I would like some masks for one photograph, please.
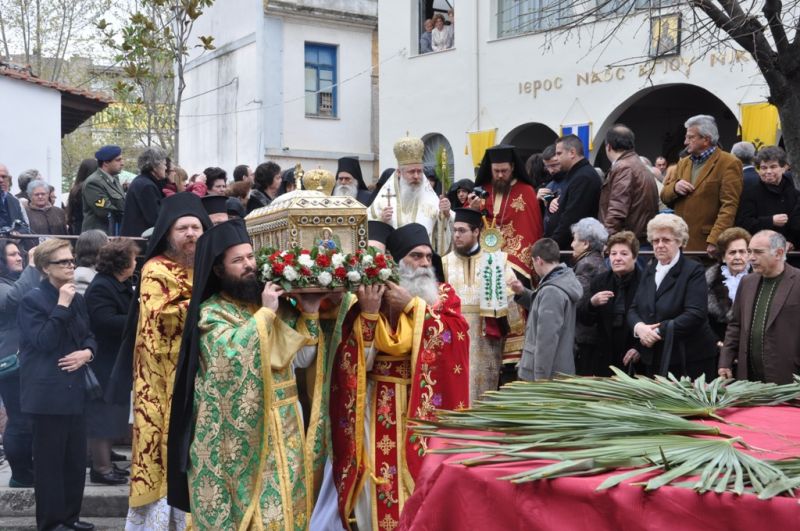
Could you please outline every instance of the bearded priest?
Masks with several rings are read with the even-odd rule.
[[[354,511],[359,531],[376,531],[396,528],[404,504],[414,489],[414,482],[424,456],[427,441],[407,429],[407,419],[434,419],[438,409],[457,409],[468,407],[469,379],[469,345],[468,324],[461,314],[459,298],[448,284],[438,282],[435,264],[439,259],[433,252],[426,228],[416,222],[399,227],[387,239],[387,249],[400,265],[400,284],[361,286],[358,291],[358,303],[351,308],[343,324],[342,339],[333,362],[330,406],[333,449],[333,476],[338,494],[339,513],[343,527],[350,529],[350,515]]]
[[[332,196],[349,196],[354,198],[364,205],[369,206],[372,194],[368,189],[362,175],[359,159],[355,157],[343,157],[338,160],[337,170],[335,175],[336,181]]]
[[[470,404],[487,391],[497,390],[504,357],[520,355],[525,324],[518,305],[510,299],[513,295],[507,284],[517,278],[505,254],[489,239],[484,250],[481,245],[482,215],[477,211],[466,208],[456,208],[455,213],[453,251],[442,258],[445,279],[455,290],[462,302],[461,310],[469,325],[470,349],[469,369],[470,379]]]
[[[509,262],[519,278],[527,287],[531,286],[532,269],[531,246],[543,236],[541,212],[533,182],[526,173],[522,161],[513,146],[501,144],[488,149],[483,158],[475,182],[476,187],[481,186],[487,194],[483,199],[474,192],[469,195],[470,207],[484,213],[492,226],[502,231],[503,243],[502,251],[508,254]]]
[[[368,211],[368,219],[382,221],[398,229],[410,223],[417,223],[423,225],[433,245],[433,250],[441,255],[447,252],[450,248],[454,215],[451,210],[450,201],[444,196],[438,197],[431,187],[424,175],[423,159],[425,148],[421,139],[412,137],[404,137],[395,144],[393,149],[399,168],[388,180],[375,197]]]

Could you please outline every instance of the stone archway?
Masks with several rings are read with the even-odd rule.
[[[636,136],[636,151],[654,162],[656,157],[662,155],[666,157],[669,163],[677,162],[678,153],[682,150],[685,132],[683,125],[689,117],[700,114],[711,115],[717,120],[722,148],[728,150],[738,139],[739,122],[736,116],[726,104],[711,92],[699,86],[688,84],[667,84],[643,89],[624,101],[609,115],[594,136],[593,165],[607,170],[610,164],[605,154],[604,138],[608,129],[616,123],[621,123],[631,128]]]
[[[544,124],[536,122],[530,122],[518,126],[514,128],[502,139],[501,143],[513,145],[524,162],[533,154],[542,152],[548,145],[553,144],[558,137],[558,134]]]
[[[449,142],[444,135],[437,133],[430,133],[421,137],[425,147],[423,159],[424,165],[436,166],[437,162],[437,156],[440,148],[443,148],[447,158],[447,163],[449,175],[452,182],[454,171],[454,164],[453,151]]]

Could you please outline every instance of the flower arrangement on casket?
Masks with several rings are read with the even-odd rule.
[[[312,291],[323,290],[342,291],[346,290],[354,291],[361,285],[372,285],[389,281],[398,282],[397,265],[390,255],[382,253],[372,247],[344,255],[336,246],[328,244],[305,250],[296,245],[286,251],[263,246],[257,253],[257,264],[261,281],[278,283],[285,291]]]

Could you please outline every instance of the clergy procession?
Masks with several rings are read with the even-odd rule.
[[[272,179],[258,198],[214,195],[219,168],[207,169],[202,193],[186,190],[162,149],[148,149],[137,159],[140,175],[124,193],[116,177],[125,162],[119,146],[105,146],[95,154],[97,167],[76,196],[82,200],[83,224],[76,246],[59,237],[31,239],[25,222],[2,239],[3,360],[0,390],[8,418],[3,441],[13,487],[34,489],[38,530],[94,529],[81,515],[87,461],[92,484],[130,486],[125,530],[311,529],[327,531],[413,529],[420,524],[438,450],[451,433],[434,429],[483,410],[516,391],[548,389],[546,382],[677,382],[683,376],[701,382],[760,382],[783,385],[797,397],[800,273],[786,261],[800,223],[796,190],[788,202],[764,204],[758,195],[764,186],[768,194],[791,177],[785,154],[779,147],[762,147],[754,157],[758,177],[748,183],[739,158],[721,150],[713,117],[701,115],[686,120],[686,154],[662,179],[635,153],[635,132],[619,123],[605,135],[611,170],[602,178],[586,160],[580,138],[566,135],[526,165],[511,144],[486,149],[473,181],[442,182],[425,174],[423,141],[407,135],[393,146],[397,164],[369,191],[356,158],[341,158],[337,173],[295,166],[291,191],[274,163],[259,164],[251,186],[246,165],[237,180],[256,190],[266,172]],[[3,165],[3,225],[20,214],[18,199],[7,191],[11,176]],[[130,458],[111,449],[126,433],[132,423]],[[141,227],[136,239],[119,238],[119,227]],[[449,497],[467,496],[470,486],[454,485]],[[79,284],[79,271],[90,273],[88,286]],[[38,187],[29,184],[29,213]]]

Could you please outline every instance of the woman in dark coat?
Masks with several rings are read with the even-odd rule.
[[[17,244],[9,240],[0,239],[0,361],[9,360],[11,356],[16,356],[19,345],[19,330],[17,326],[17,315],[19,303],[26,293],[38,286],[42,275],[31,265],[25,266],[23,256]],[[3,447],[11,468],[11,477],[8,485],[13,488],[33,487],[32,430],[31,417],[20,410],[20,391],[19,374],[18,369],[10,371],[0,379],[0,391],[8,419],[3,437]],[[35,247],[29,253],[29,259],[35,251]]]
[[[93,173],[97,170],[98,165],[96,159],[84,159],[79,166],[75,180],[69,192],[66,210],[67,223],[70,229],[70,234],[75,235],[80,235],[82,231],[83,211],[82,193],[85,180]]]
[[[608,232],[600,222],[593,218],[584,218],[571,226],[573,239],[571,245],[573,252],[573,267],[575,275],[583,289],[583,294],[578,306],[583,305],[590,295],[589,291],[591,278],[608,270],[603,256],[603,252],[608,236]],[[592,375],[594,368],[594,361],[597,356],[597,348],[598,332],[596,324],[576,321],[575,340],[575,359],[576,375]]]
[[[745,186],[741,195],[736,218],[736,225],[745,229],[753,234],[761,230],[771,230],[781,233],[795,247],[800,247],[800,192],[795,186],[789,171],[787,156],[784,150],[777,146],[768,146],[759,150],[754,162],[759,171],[759,179]]]
[[[134,271],[138,246],[131,240],[113,240],[102,247],[98,254],[96,265],[97,273],[86,292],[85,297],[91,324],[98,346],[97,355],[92,367],[102,388],[107,387],[119,348],[128,311],[134,294],[130,279]],[[103,484],[124,484],[127,480],[125,474],[113,466],[111,456],[113,440],[127,435],[129,411],[124,405],[106,403],[102,398],[87,403],[86,421],[92,464],[90,481]]]
[[[85,478],[86,440],[84,412],[86,372],[85,365],[92,360],[97,347],[89,325],[88,315],[83,297],[74,290],[74,260],[69,241],[50,239],[37,246],[34,259],[37,270],[46,277],[39,285],[24,296],[19,307],[17,321],[20,332],[19,360],[20,364],[21,410],[31,415],[33,422],[34,485],[37,527],[41,530],[68,528],[87,529],[88,525],[78,520],[82,502]]]
[[[708,316],[710,325],[715,335],[719,348],[724,339],[727,326],[732,317],[731,311],[740,280],[752,271],[748,261],[748,246],[751,236],[749,232],[739,227],[732,227],[722,232],[717,241],[717,246],[720,262],[709,267],[705,274],[708,287]]]
[[[647,237],[654,249],[655,260],[649,265],[642,278],[628,316],[628,322],[640,344],[638,349],[645,372],[648,376],[671,373],[677,376],[687,376],[695,378],[703,374],[710,380],[717,377],[716,363],[717,353],[713,334],[707,320],[707,288],[704,269],[701,264],[684,257],[680,250],[688,243],[689,230],[685,220],[673,214],[659,214],[647,224]]]
[[[578,309],[578,318],[581,323],[597,326],[598,337],[591,369],[591,376],[608,376],[612,374],[609,366],[613,365],[620,368],[633,368],[632,360],[637,358],[636,342],[625,318],[632,304],[641,275],[637,262],[639,243],[634,232],[622,231],[610,236],[607,242],[611,269],[597,274],[591,279],[588,297],[583,299]]]

